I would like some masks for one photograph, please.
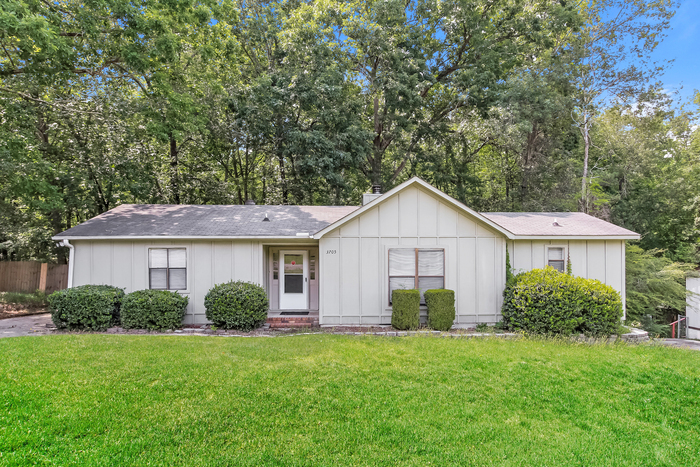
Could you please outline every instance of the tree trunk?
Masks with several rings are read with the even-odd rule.
[[[174,204],[181,204],[180,193],[178,169],[179,162],[178,157],[178,152],[177,143],[171,133],[169,137],[170,145],[170,163],[171,185],[171,198]]]
[[[582,180],[581,193],[581,209],[583,213],[588,213],[587,176],[588,177],[589,150],[590,146],[589,131],[589,121],[586,115],[584,113],[584,120],[582,129],[584,138],[584,156]]]

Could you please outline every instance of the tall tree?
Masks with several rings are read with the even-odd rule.
[[[591,181],[589,170],[590,164],[591,128],[601,109],[608,103],[630,103],[650,87],[663,71],[667,62],[653,62],[650,56],[662,39],[677,6],[672,0],[594,0],[585,6],[586,21],[581,33],[573,37],[571,43],[580,64],[576,79],[578,89],[577,111],[574,115],[574,121],[583,136],[583,165],[581,179],[580,209],[584,212],[589,212],[591,202],[589,188]]]

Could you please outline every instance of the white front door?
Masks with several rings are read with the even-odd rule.
[[[308,250],[280,250],[280,256],[279,305],[282,310],[308,310],[308,293],[309,289],[308,278],[309,265],[308,264]]]

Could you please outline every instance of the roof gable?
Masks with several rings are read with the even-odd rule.
[[[328,233],[338,228],[377,206],[388,201],[399,193],[413,186],[417,186],[427,191],[448,205],[454,208],[459,212],[467,214],[510,239],[514,238],[513,234],[500,226],[496,223],[473,210],[419,178],[415,177],[397,186],[386,193],[321,230],[314,235],[314,239],[319,239]]]

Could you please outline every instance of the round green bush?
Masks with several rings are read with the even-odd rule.
[[[419,312],[420,302],[420,292],[415,289],[398,289],[392,291],[392,314],[391,323],[393,327],[399,330],[414,330],[419,328],[420,324]]]
[[[124,296],[124,289],[105,285],[84,285],[54,292],[48,297],[49,309],[52,315],[52,320],[55,326],[60,329],[85,330],[102,331],[112,326],[119,324],[119,316],[120,306]]]
[[[583,333],[592,336],[601,336],[615,334],[619,328],[623,310],[620,294],[611,287],[596,280],[580,278],[559,272],[549,266],[544,269],[537,269],[519,274],[504,292],[504,302],[502,310],[504,324],[508,329],[524,331],[535,334],[561,334],[566,335]]]
[[[227,283],[215,285],[207,294],[204,301],[206,317],[218,327],[243,331],[249,331],[263,325],[267,319],[268,305],[268,298],[264,289],[260,286],[250,282],[236,281]]]
[[[181,327],[189,299],[175,292],[163,290],[139,290],[126,295],[121,305],[121,323],[124,328],[131,329],[142,329],[159,330],[176,329]]]
[[[435,330],[444,331],[448,331],[452,326],[454,322],[456,314],[455,305],[455,295],[454,291],[446,289],[433,289],[424,291],[425,300],[427,307],[427,317],[428,327]]]

